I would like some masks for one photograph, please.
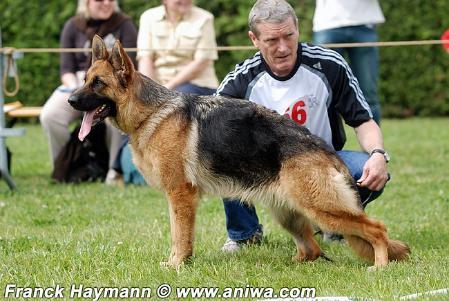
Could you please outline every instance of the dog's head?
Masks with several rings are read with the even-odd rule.
[[[92,65],[87,71],[84,85],[73,93],[68,100],[71,106],[77,110],[85,112],[78,139],[83,140],[90,131],[91,127],[101,121],[108,117],[116,117],[118,108],[122,102],[126,101],[127,97],[126,90],[131,78],[135,71],[131,60],[124,50],[119,41],[115,42],[110,55],[108,52],[105,43],[97,34],[93,39],[92,44]]]

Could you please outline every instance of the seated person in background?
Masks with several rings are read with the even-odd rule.
[[[136,48],[137,29],[129,17],[120,12],[117,0],[79,0],[76,15],[68,20],[65,24],[61,34],[60,44],[61,48],[86,48],[86,52],[70,53],[61,53],[60,62],[60,72],[62,85],[58,87],[44,105],[40,118],[41,123],[49,141],[52,164],[70,137],[69,124],[82,116],[82,112],[74,110],[67,101],[71,93],[83,84],[85,71],[89,66],[91,61],[90,54],[91,41],[95,33],[102,37],[109,48],[119,39],[124,47]],[[111,168],[115,160],[122,141],[122,137],[118,129],[107,123],[106,139],[109,150],[109,170],[106,180],[111,180],[117,176],[115,171]]]
[[[215,72],[213,61],[218,58],[214,28],[214,18],[212,14],[198,7],[192,5],[192,0],[163,0],[162,5],[148,10],[141,14],[137,45],[138,49],[137,58],[139,71],[165,87],[185,93],[193,93],[203,95],[212,95],[218,85],[218,81]],[[119,169],[123,172],[125,183],[143,184],[142,177],[138,175],[129,155],[129,147],[124,145],[121,152]]]
[[[183,92],[205,95],[210,95],[214,93],[218,83],[213,63],[218,57],[217,51],[212,49],[216,47],[214,27],[214,18],[212,14],[198,7],[192,5],[192,0],[163,0],[160,6],[148,10],[141,14],[137,45],[139,49],[137,54],[138,70],[145,75],[168,88]]]

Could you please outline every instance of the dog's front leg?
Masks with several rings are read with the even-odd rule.
[[[174,189],[167,191],[167,195],[169,203],[170,220],[172,244],[172,248],[168,263],[170,267],[178,268],[179,266],[193,254],[194,226],[198,195],[198,189],[189,183],[185,183],[175,187]]]

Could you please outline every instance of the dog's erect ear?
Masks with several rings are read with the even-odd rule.
[[[134,72],[134,67],[132,62],[128,55],[127,55],[120,42],[116,41],[112,49],[112,53],[111,56],[110,61],[116,73],[122,77],[124,77],[120,79],[127,81],[132,73]]]
[[[95,61],[100,60],[105,60],[107,59],[109,55],[105,44],[101,37],[97,35],[95,35],[92,41],[92,65]]]

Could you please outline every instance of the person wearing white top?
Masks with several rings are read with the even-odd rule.
[[[385,22],[385,18],[383,14],[378,0],[316,0],[316,6],[313,21],[313,41],[315,44],[338,43],[378,42],[378,35],[376,29],[377,25]],[[371,108],[373,114],[373,118],[379,125],[381,118],[381,111],[377,88],[377,84],[379,75],[379,52],[377,47],[357,47],[355,48],[338,48],[334,49],[342,55],[346,55],[352,69],[359,83],[365,97]]]

